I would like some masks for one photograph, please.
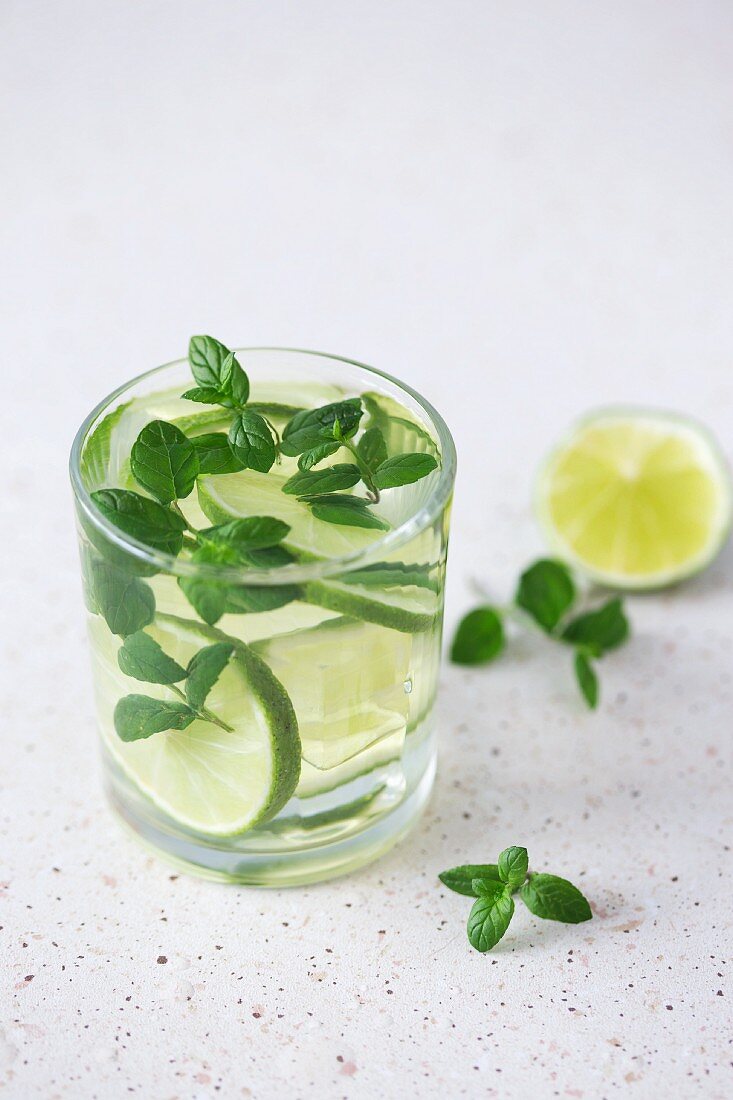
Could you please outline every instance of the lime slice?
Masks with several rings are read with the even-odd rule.
[[[362,754],[368,747],[388,737],[401,744],[408,724],[410,669],[412,645],[410,637],[370,624],[336,619],[313,629],[291,633],[255,644],[255,648],[287,691],[298,715],[303,758],[317,770],[331,769]],[[373,766],[365,763],[363,771]]]
[[[731,518],[731,485],[729,471],[715,442],[704,428],[686,419],[653,411],[612,409],[598,412],[578,424],[548,460],[539,477],[537,496],[539,519],[555,551],[603,583],[628,589],[658,587],[686,578],[706,566],[718,553],[727,535]]]
[[[292,527],[285,544],[289,547],[312,556],[328,558],[352,554],[367,547],[381,537],[382,531],[333,524],[315,518],[308,507],[296,498],[283,492],[282,487],[287,479],[273,469],[268,474],[248,469],[239,473],[200,477],[198,481],[198,501],[209,522],[214,524],[227,522],[233,518],[252,515],[268,515],[284,520]]]
[[[117,664],[116,653],[119,639],[113,639],[99,618],[90,622],[99,714],[105,744],[126,775],[157,807],[182,826],[208,836],[236,836],[273,817],[288,801],[297,787],[300,771],[300,744],[295,714],[287,693],[264,662],[249,647],[237,642],[234,656],[207,698],[206,707],[233,728],[230,733],[208,722],[194,721],[186,730],[157,733],[146,739],[125,744],[118,738],[113,725],[113,709],[120,696],[136,692],[171,700],[177,698],[167,687],[139,682],[123,675]],[[146,630],[177,663],[185,665],[196,651],[213,641],[231,640],[220,631],[162,614]]]
[[[326,794],[336,789],[395,763],[400,759],[404,743],[404,730],[398,728],[393,734],[383,738],[364,749],[356,755],[325,771],[315,767],[306,760],[302,760],[300,780],[295,795],[299,798],[313,798]]]

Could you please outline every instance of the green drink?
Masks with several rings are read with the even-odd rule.
[[[104,401],[82,425],[73,447],[71,469],[76,501],[96,700],[106,780],[113,806],[136,833],[166,855],[202,873],[246,883],[276,885],[313,881],[351,870],[389,848],[412,824],[427,800],[435,770],[435,740],[431,718],[438,673],[449,506],[455,469],[453,442],[440,416],[414,392],[370,368],[312,353],[264,349],[232,353],[209,337],[193,339],[189,361],[170,364],[135,380]]]

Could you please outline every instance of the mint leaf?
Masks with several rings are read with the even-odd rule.
[[[296,456],[323,444],[333,442],[334,436],[333,432],[334,424],[338,421],[343,438],[348,438],[356,432],[363,412],[360,399],[353,398],[323,406],[314,410],[304,410],[293,417],[285,427],[282,439],[282,453],[288,456]]]
[[[118,653],[118,665],[124,674],[142,681],[161,684],[171,684],[185,679],[187,673],[179,664],[167,655],[156,641],[142,630],[126,637]]]
[[[290,531],[290,526],[278,518],[266,516],[251,516],[238,519],[202,530],[199,534],[201,538],[221,544],[225,543],[240,551],[249,551],[257,549],[273,547],[282,541]]]
[[[299,470],[306,471],[337,452],[342,444],[338,441],[334,440],[330,442],[325,442],[316,447],[303,452],[298,459]]]
[[[473,885],[474,880],[494,880],[499,882],[498,869],[497,864],[487,864],[473,865],[469,864],[460,866],[441,872],[438,876],[441,882],[450,889],[462,895],[474,897],[478,896],[474,890]]]
[[[230,446],[236,458],[247,468],[262,472],[270,471],[277,454],[275,443],[268,424],[260,414],[245,409],[236,416],[230,428],[228,437]]]
[[[549,874],[532,874],[521,889],[520,896],[532,913],[537,917],[575,924],[590,920],[593,914],[586,899],[578,889],[565,879]]]
[[[599,696],[598,678],[588,657],[582,650],[578,650],[575,655],[574,664],[576,679],[585,700],[591,709],[596,709]]]
[[[269,586],[243,585],[231,585],[227,588],[225,598],[225,611],[233,614],[244,613],[260,613],[277,609],[302,597],[302,591],[299,586],[282,584]]]
[[[556,560],[543,559],[536,562],[522,573],[515,599],[516,604],[528,612],[545,632],[550,633],[554,630],[575,599],[575,587],[569,571],[566,566]]]
[[[498,612],[493,608],[485,606],[468,613],[460,622],[453,640],[450,656],[454,663],[468,665],[486,663],[496,658],[505,648],[505,638],[503,624]]]
[[[132,447],[130,459],[132,472],[139,484],[165,505],[186,497],[192,492],[199,471],[199,464],[196,452],[190,441],[177,427],[162,420],[155,420],[147,424],[141,431]]]
[[[113,432],[124,413],[129,407],[130,401],[120,405],[102,419],[87,438],[84,444],[80,462],[80,472],[83,483],[89,491],[100,488],[108,479],[112,436]]]
[[[510,894],[506,893],[506,887],[499,883],[494,884],[487,880],[476,879],[474,883],[474,891],[481,891],[471,910],[467,925],[468,938],[472,946],[478,951],[483,953],[494,947],[500,940],[507,930],[514,912],[514,903]]]
[[[149,737],[155,733],[173,729],[178,730],[185,729],[196,717],[189,707],[182,703],[164,701],[137,694],[132,694],[119,699],[114,711],[114,723],[116,731],[121,740],[129,742]]]
[[[186,696],[190,707],[197,711],[202,708],[209,693],[234,653],[234,645],[229,643],[221,642],[203,648],[192,657],[188,665],[185,687]]]
[[[501,880],[507,884],[512,889],[521,886],[527,876],[528,868],[528,856],[527,849],[523,847],[511,846],[501,852],[498,858],[498,874]]]
[[[243,471],[244,466],[236,457],[232,451],[226,434],[221,432],[215,432],[193,437],[190,441],[198,457],[199,463],[199,470],[202,475],[213,475]]]
[[[290,495],[305,496],[318,495],[349,488],[357,484],[362,477],[359,468],[353,464],[341,463],[320,470],[302,471],[292,476],[282,487],[283,492]]]
[[[374,483],[378,489],[382,490],[416,482],[437,468],[437,461],[432,455],[417,453],[404,453],[388,458],[380,464],[373,476]]]
[[[328,494],[323,496],[311,497],[306,502],[310,507],[313,515],[318,519],[337,524],[384,530],[389,530],[389,524],[370,509],[368,503],[361,498],[346,495]]]
[[[382,431],[377,427],[373,427],[365,431],[357,445],[358,455],[369,469],[374,470],[388,459],[388,453],[386,443]]]
[[[137,577],[128,574],[106,561],[93,561],[91,567],[92,603],[103,616],[111,632],[122,637],[136,633],[152,621],[155,613],[155,597],[149,585]]]
[[[281,545],[275,545],[246,551],[242,553],[243,564],[264,569],[278,568],[284,565],[290,564],[297,560],[291,552]]]
[[[249,383],[246,375],[233,354],[221,342],[210,336],[193,336],[189,343],[189,363],[198,386],[210,392],[212,397],[212,403],[227,404],[231,407],[243,406],[249,397]],[[190,391],[185,396],[190,396]]]
[[[174,555],[178,554],[182,546],[185,520],[159,503],[132,491],[120,489],[103,489],[91,493],[91,497],[99,511],[108,521],[133,538],[149,547]]]
[[[437,567],[432,564],[409,564],[397,562],[378,562],[343,574],[339,578],[340,583],[389,588],[412,586],[438,592],[439,582],[433,575]]]
[[[598,656],[621,645],[627,638],[629,633],[629,627],[620,598],[612,598],[598,609],[579,615],[568,623],[562,633],[562,639],[571,644],[587,648],[593,655]]]
[[[227,587],[225,583],[200,577],[178,577],[178,584],[186,597],[201,619],[210,626],[215,624],[225,612],[227,596]],[[192,558],[197,558],[195,553]]]
[[[185,391],[181,396],[184,399],[191,400],[199,403],[210,404],[220,404],[219,400],[222,395],[220,391],[214,387],[195,387]]]

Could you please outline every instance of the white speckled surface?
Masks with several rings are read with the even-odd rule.
[[[445,668],[441,701],[442,763],[434,798],[421,827],[391,855],[357,875],[313,889],[274,893],[219,887],[174,874],[120,831],[101,800],[65,459],[74,429],[89,407],[126,376],[182,353],[189,332],[209,329],[232,343],[286,343],[350,354],[403,376],[437,403],[461,439],[447,620],[468,607],[471,575],[506,593],[517,568],[540,549],[528,501],[537,460],[576,414],[605,401],[653,402],[696,413],[718,433],[730,456],[733,434],[731,6],[723,2],[393,3],[53,3],[7,0],[0,12],[2,107],[3,374],[2,441],[10,446],[3,498],[2,775],[0,781],[0,1095],[25,1098],[394,1097],[728,1097],[731,1093],[731,730],[733,714],[733,554],[730,548],[707,574],[676,592],[630,600],[634,641],[603,663],[604,707],[595,717],[582,712],[566,670],[523,642],[503,665],[479,674]],[[467,901],[438,888],[435,872],[462,859],[487,860],[508,843],[526,843],[534,866],[574,878],[594,902],[595,921],[577,928],[539,922],[522,911],[497,951],[482,958],[464,940]]]

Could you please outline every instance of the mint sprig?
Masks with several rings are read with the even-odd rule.
[[[478,951],[485,953],[497,944],[506,933],[515,911],[514,895],[518,895],[534,916],[566,923],[580,923],[593,918],[590,906],[581,892],[567,880],[553,875],[541,873],[529,873],[527,848],[514,846],[501,851],[496,864],[467,864],[442,872],[438,876],[441,882],[455,892],[475,898],[467,923],[468,942]]]
[[[122,697],[114,708],[114,727],[121,740],[128,742],[147,738],[158,732],[184,729],[197,719],[211,723],[228,732],[233,728],[205,707],[205,702],[210,692],[229,662],[234,652],[234,644],[220,642],[204,647],[193,656],[185,669],[165,653],[159,643],[143,631],[126,638],[118,653],[118,665],[125,674],[137,680],[164,685],[181,698],[181,702],[162,700],[139,694],[133,694]],[[175,685],[185,680],[185,692]]]
[[[564,563],[550,559],[540,559],[527,568],[520,577],[513,604],[550,639],[572,647],[574,651],[573,667],[576,680],[583,698],[590,709],[596,709],[599,699],[599,683],[594,661],[621,645],[629,636],[629,626],[621,600],[615,596],[599,606],[570,618],[570,613],[577,599],[577,590],[569,569]],[[486,605],[469,612],[459,623],[451,646],[451,659],[454,663],[468,665],[486,664],[497,658],[506,648],[505,611],[500,608]]]

